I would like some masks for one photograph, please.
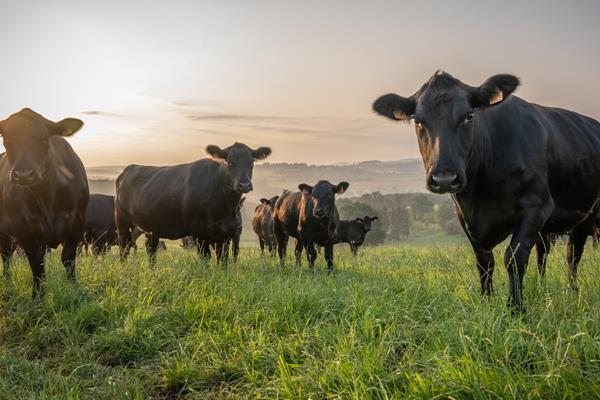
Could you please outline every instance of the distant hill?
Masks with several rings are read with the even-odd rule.
[[[343,180],[350,182],[350,187],[344,197],[356,197],[367,193],[378,192],[384,194],[397,193],[424,192],[424,174],[422,161],[413,159],[394,161],[372,161],[353,163],[329,165],[310,165],[302,163],[264,163],[256,165],[253,178],[254,190],[248,196],[248,200],[254,203],[258,202],[261,197],[269,197],[276,194],[280,194],[284,189],[296,190],[299,183],[313,184],[323,179],[336,183]],[[88,177],[92,193],[114,194],[115,190],[114,181],[123,168],[122,166],[87,167]]]

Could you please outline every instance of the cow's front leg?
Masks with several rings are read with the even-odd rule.
[[[524,311],[523,304],[523,280],[530,253],[549,214],[548,208],[531,207],[524,210],[511,239],[511,242],[506,250],[504,260],[509,276],[509,292],[507,300],[507,305],[515,311]]]
[[[493,295],[493,281],[492,279],[495,266],[494,256],[492,250],[487,250],[483,248],[476,245],[472,245],[474,250],[476,258],[476,262],[480,277],[481,295],[487,297]]]
[[[324,253],[327,264],[329,274],[333,271],[333,243],[329,243],[324,246]],[[357,252],[353,251],[354,255],[355,254]]]
[[[35,243],[20,243],[28,259],[32,273],[33,279],[32,297],[34,298],[38,295],[43,295],[42,283],[45,273],[45,246],[42,246],[34,242]]]
[[[68,240],[63,243],[63,247],[61,255],[61,261],[66,270],[67,276],[69,280],[74,282],[76,280],[75,267],[75,262],[77,251],[77,247],[78,241],[72,240]]]
[[[8,236],[4,235],[0,235],[0,253],[2,258],[3,264],[3,274],[6,279],[10,279],[10,265],[13,254],[16,246],[13,240]]]
[[[146,234],[146,245],[147,253],[149,257],[149,262],[152,267],[155,263],[156,259],[156,252],[158,247],[159,239],[160,241],[159,235],[149,232],[147,233]]]
[[[569,236],[569,240],[567,248],[567,259],[569,266],[569,281],[572,291],[578,291],[577,280],[577,269],[583,253],[588,234],[593,231],[593,227],[595,218],[595,215],[590,215],[587,219],[573,229]]]
[[[316,251],[314,243],[310,242],[307,242],[305,246],[307,255],[307,259],[309,264],[309,266],[312,270],[314,267],[315,261],[317,257],[317,251]]]

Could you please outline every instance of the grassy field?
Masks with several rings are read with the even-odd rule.
[[[290,263],[283,271],[274,260],[260,257],[256,248],[243,248],[239,264],[225,268],[201,265],[193,252],[175,248],[159,254],[157,266],[150,268],[142,251],[122,265],[113,254],[101,259],[80,257],[78,267],[78,284],[68,284],[56,253],[49,258],[45,298],[30,300],[31,273],[23,257],[16,260],[11,284],[0,282],[0,399],[90,398],[101,399],[142,398],[353,398],[357,399],[424,398],[597,398],[600,394],[600,280],[600,251],[587,251],[581,266],[580,294],[568,291],[563,250],[553,252],[547,277],[541,281],[532,267],[526,276],[526,315],[514,318],[506,309],[507,277],[503,267],[496,268],[496,296],[488,300],[480,299],[477,275],[469,248],[459,245],[432,247],[402,245],[365,249],[354,259],[344,246],[336,252],[337,273],[326,275],[322,257],[314,273]]]

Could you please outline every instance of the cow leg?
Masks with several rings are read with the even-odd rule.
[[[551,242],[548,235],[541,235],[535,243],[537,259],[537,264],[538,272],[540,277],[544,277],[546,268],[547,260],[548,255],[551,249]]]
[[[152,267],[155,264],[156,258],[156,252],[158,247],[159,239],[160,239],[158,235],[154,233],[148,232],[150,233],[146,233],[146,243],[145,243],[148,256],[149,256],[149,262]]]
[[[274,232],[276,241],[277,249],[278,254],[280,259],[280,264],[283,265],[285,261],[286,255],[287,246],[289,237],[284,233],[282,228],[280,224],[276,219],[273,223],[274,225]]]
[[[493,293],[493,283],[492,278],[495,265],[493,251],[484,249],[474,246],[477,267],[480,275],[481,295],[487,297],[491,296]]]
[[[4,235],[0,235],[0,253],[2,258],[3,264],[3,274],[6,279],[10,279],[10,265],[13,254],[16,246],[13,240],[8,236]]]
[[[333,244],[326,244],[324,248],[324,253],[327,264],[328,270],[329,273],[333,272]],[[356,254],[355,251],[354,254]]]
[[[200,238],[195,238],[195,242],[198,254],[201,259],[203,263],[207,263],[210,261],[211,255],[210,247],[208,242],[204,240],[198,239]]]
[[[68,279],[74,282],[76,279],[75,268],[77,248],[77,241],[73,240],[68,240],[63,243],[63,247],[61,255],[61,261],[66,270]]]
[[[296,265],[299,266],[301,265],[301,260],[303,245],[302,241],[300,239],[296,239],[295,249],[295,253]],[[307,256],[308,258],[308,254],[307,252]]]
[[[355,257],[357,254],[358,246],[354,245],[355,244],[350,244],[351,252]]]
[[[259,238],[259,242],[261,253],[261,255],[265,256],[264,255],[265,241],[261,238]],[[269,251],[271,250],[269,245]]]
[[[524,210],[521,218],[517,225],[505,254],[504,260],[509,276],[509,294],[507,300],[508,306],[515,311],[524,311],[523,304],[523,280],[531,250],[537,240],[539,233],[545,222],[549,213],[545,215],[542,209],[532,207]]]
[[[316,259],[318,254],[316,249],[314,243],[310,242],[312,243],[306,243],[305,247],[308,261],[310,269],[313,269],[315,264]]]
[[[121,261],[124,261],[126,259],[133,244],[132,235],[132,231],[134,227],[131,221],[127,217],[124,213],[119,210],[119,207],[115,207],[115,220],[117,228],[118,240]]]
[[[569,266],[569,278],[570,286],[573,291],[578,291],[578,287],[576,282],[577,278],[577,269],[583,253],[587,237],[591,231],[593,223],[593,218],[589,218],[574,228],[569,236],[569,240],[567,248],[567,259]]]
[[[219,243],[215,243],[215,250],[217,261],[217,263],[222,262],[224,266],[227,266],[228,261],[229,245],[229,241],[225,241],[227,242]]]
[[[32,299],[39,295],[43,295],[43,289],[41,285],[45,274],[45,246],[40,246],[35,243],[20,247],[22,247],[28,259],[32,273],[33,278]]]

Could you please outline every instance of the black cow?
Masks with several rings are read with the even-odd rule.
[[[85,248],[87,252],[87,246],[91,245],[93,253],[97,255],[105,253],[111,246],[117,244],[117,233],[115,221],[114,204],[114,196],[99,194],[91,194],[86,211],[86,217],[84,238]]]
[[[375,216],[371,217],[366,215],[364,218],[357,218],[354,220],[340,220],[336,231],[334,243],[349,243],[352,254],[356,255],[359,247],[363,244],[367,233],[371,230],[371,223],[379,218]]]
[[[394,120],[414,120],[418,140],[426,171],[426,187],[434,193],[451,193],[458,217],[473,247],[480,274],[481,290],[484,295],[492,294],[493,248],[512,234],[504,259],[509,275],[509,288],[508,304],[518,309],[522,307],[523,278],[530,252],[538,239],[548,233],[572,231],[575,245],[574,253],[581,253],[584,245],[580,239],[587,227],[600,192],[600,123],[594,119],[563,109],[540,106],[511,95],[520,82],[513,75],[495,75],[478,87],[472,87],[443,72],[437,72],[415,94],[406,98],[391,93],[376,100],[373,107],[376,112]],[[575,283],[577,263],[571,262],[571,282]]]
[[[239,228],[238,207],[242,195],[252,190],[251,181],[254,161],[266,158],[271,152],[271,148],[263,147],[254,150],[241,143],[237,143],[224,149],[211,145],[205,149],[213,157],[175,166],[161,167],[130,165],[117,177],[116,188],[116,221],[122,258],[126,257],[130,244],[131,231],[135,225],[147,233],[149,242],[147,249],[152,262],[159,238],[178,239],[191,235],[199,244],[206,240],[222,243],[233,237]]]
[[[33,274],[33,296],[40,292],[44,271],[45,255],[47,248],[55,248],[62,243],[61,259],[70,280],[75,281],[75,259],[78,245],[83,239],[86,207],[88,202],[89,192],[86,173],[81,161],[72,148],[64,138],[72,135],[84,125],[80,119],[67,118],[57,122],[51,121],[29,109],[24,109],[0,123],[0,131],[6,151],[0,158],[0,251],[4,264],[5,273],[8,277],[9,266],[15,243],[23,249],[28,259]]]
[[[302,248],[306,250],[309,266],[313,268],[317,253],[314,244],[325,247],[325,258],[327,262],[329,272],[333,271],[333,252],[334,236],[339,220],[339,215],[335,203],[335,195],[344,193],[350,185],[346,181],[335,185],[327,181],[319,181],[314,187],[303,183],[299,185],[300,192],[285,191],[276,202],[274,213],[274,229],[281,263],[284,262],[287,246],[288,236],[296,237],[296,246],[295,250],[296,262],[300,263]]]
[[[260,204],[255,208],[252,221],[253,231],[258,235],[261,252],[264,254],[265,245],[272,256],[274,255],[277,247],[277,242],[275,237],[273,220],[274,222],[274,210],[276,202],[279,196],[274,196],[269,199],[264,198],[260,199]]]
[[[214,250],[218,264],[221,261],[227,262],[230,245],[231,245],[233,254],[234,262],[236,262],[239,254],[239,248],[240,240],[243,228],[243,222],[241,210],[246,198],[242,197],[239,202],[236,212],[236,227],[233,232],[233,236],[227,239],[223,242],[210,241],[204,240],[200,246],[200,251],[206,260],[210,260],[211,246]],[[184,237],[181,242],[183,246],[189,245],[189,238],[188,243],[184,243]],[[192,243],[194,243],[193,238],[192,239]]]

